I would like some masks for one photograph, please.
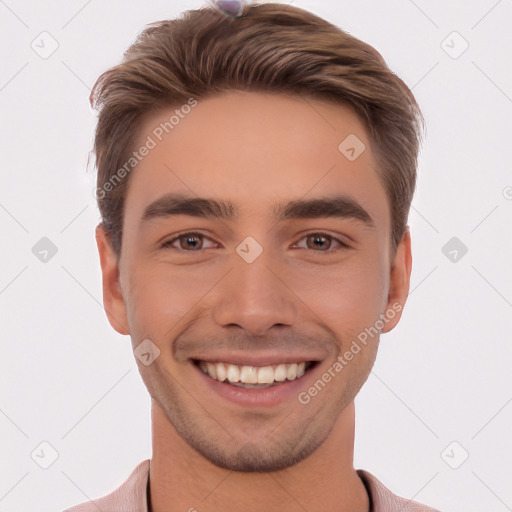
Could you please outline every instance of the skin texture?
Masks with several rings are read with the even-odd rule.
[[[121,261],[116,260],[101,225],[95,230],[103,276],[103,296],[108,318],[115,331],[131,336],[133,349],[148,337],[160,350],[160,356],[147,367],[137,359],[140,373],[152,397],[153,454],[150,472],[151,505],[153,512],[185,511],[193,507],[200,512],[253,510],[280,511],[368,511],[368,494],[353,467],[354,421],[354,398],[372,370],[380,335],[373,336],[324,389],[304,405],[294,398],[270,407],[240,407],[210,390],[190,359],[229,353],[299,355],[320,361],[304,381],[305,391],[347,351],[357,336],[398,303],[402,308],[407,298],[412,263],[409,230],[393,255],[390,248],[391,228],[389,204],[363,124],[349,107],[278,94],[232,91],[202,100],[138,165],[131,175],[125,206]],[[273,203],[321,197],[336,193],[350,195],[372,216],[374,228],[354,218],[306,218],[276,222],[272,217]],[[140,222],[145,207],[168,191],[234,202],[240,213],[235,220],[208,219],[182,215]],[[365,143],[366,149],[355,161],[349,161],[337,147],[351,133]],[[250,235],[264,250],[250,265],[235,250]],[[141,126],[137,148],[175,108],[148,117]],[[177,239],[166,249],[162,244],[189,230],[205,236]],[[388,332],[399,322],[400,310],[379,331]],[[331,236],[315,245],[315,232]]]

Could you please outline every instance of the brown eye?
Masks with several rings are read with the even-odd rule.
[[[172,249],[176,249],[180,251],[189,252],[194,252],[202,250],[204,241],[207,237],[199,233],[191,232],[186,232],[188,233],[183,233],[166,242],[162,243],[162,248]],[[178,246],[176,246],[176,242],[178,242]]]
[[[180,244],[180,248],[185,250],[192,249],[200,249],[202,244],[201,237],[196,235],[190,234],[192,235],[184,235],[180,237],[179,236]]]
[[[330,235],[322,233],[312,233],[305,236],[302,240],[306,240],[306,247],[300,247],[313,250],[320,252],[333,252],[341,248],[346,248],[349,246],[336,238]],[[333,241],[335,245],[338,244],[338,247],[332,249]]]
[[[305,238],[312,243],[308,244],[308,248],[316,250],[321,249],[329,249],[331,245],[332,240],[330,238],[323,235],[309,235],[309,236]]]

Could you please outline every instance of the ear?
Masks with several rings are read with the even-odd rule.
[[[390,274],[389,288],[386,312],[395,312],[391,319],[391,313],[387,314],[388,320],[382,329],[382,333],[389,332],[398,324],[409,293],[410,283],[410,278],[412,267],[411,238],[408,225],[401,241],[397,247],[393,260],[391,263]]]
[[[103,300],[104,306],[109,322],[114,329],[122,335],[126,335],[130,334],[129,324],[127,320],[126,307],[119,278],[119,263],[116,255],[112,248],[109,235],[101,222],[96,228],[95,235],[99,254],[102,273]]]

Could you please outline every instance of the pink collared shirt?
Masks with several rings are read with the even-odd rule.
[[[150,459],[146,459],[136,467],[125,482],[113,492],[101,498],[81,504],[65,510],[65,512],[148,512],[147,497],[147,491],[150,463]],[[395,495],[389,490],[375,477],[370,473],[360,469],[356,471],[366,487],[370,500],[370,512],[440,512],[434,509],[414,501],[405,499]]]

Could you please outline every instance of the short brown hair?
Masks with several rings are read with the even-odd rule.
[[[422,140],[423,117],[412,93],[403,81],[389,69],[380,53],[371,46],[306,10],[278,3],[254,4],[248,6],[239,18],[224,16],[211,7],[186,11],[177,19],[160,21],[147,25],[126,52],[121,63],[102,74],[95,83],[90,98],[91,106],[99,111],[93,150],[96,156],[98,204],[102,219],[116,255],[120,256],[123,225],[123,207],[129,179],[111,181],[130,154],[144,116],[172,106],[186,103],[192,98],[199,99],[231,90],[285,93],[348,105],[361,117],[368,132],[370,141],[389,200],[392,223],[391,247],[395,250],[406,229],[408,215],[416,184],[417,157]]]

